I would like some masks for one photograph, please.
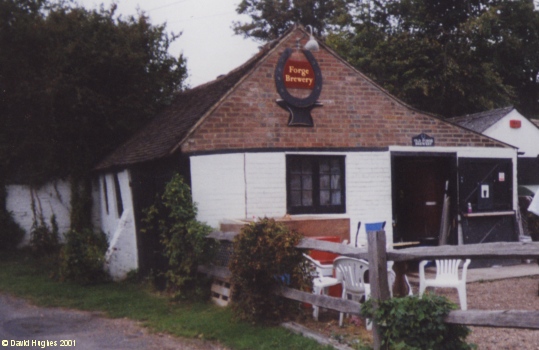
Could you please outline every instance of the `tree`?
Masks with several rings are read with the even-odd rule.
[[[519,1],[501,1],[480,16],[469,22],[467,29],[470,38],[479,55],[490,59],[505,83],[513,88],[517,97],[513,102],[518,109],[527,116],[539,117],[539,12],[535,10],[533,2],[528,0]]]
[[[270,41],[278,38],[288,29],[296,23],[306,26],[310,24],[317,35],[321,35],[332,25],[338,25],[350,21],[350,7],[355,2],[352,0],[333,0],[329,1],[321,0],[242,0],[238,6],[236,11],[240,14],[244,14],[250,16],[252,21],[248,23],[235,22],[233,26],[235,33],[263,41]]]
[[[511,103],[513,88],[505,83],[494,62],[488,57],[484,57],[475,48],[475,43],[471,41],[466,26],[470,19],[483,14],[490,2],[489,0],[463,1],[438,1],[418,0],[398,1],[390,0],[382,3],[371,1],[358,13],[352,30],[331,33],[327,42],[350,62],[394,94],[417,108],[447,116],[454,116],[504,106]]]
[[[315,1],[287,1],[243,0],[237,11],[251,16],[252,22],[241,26],[236,23],[236,32],[262,40],[271,40],[284,32],[292,23],[311,24],[319,34],[326,34],[326,43],[352,64],[392,93],[417,108],[440,114],[447,117],[486,110],[513,104],[527,116],[539,116],[539,15],[532,0],[402,0],[325,1],[323,7],[316,5]],[[299,10],[308,3],[320,12],[315,13],[316,22]],[[335,10],[321,12],[322,8]]]
[[[53,3],[48,0],[0,0],[0,116],[3,126],[0,132],[0,165],[9,178],[36,185],[57,177],[69,177],[73,185],[73,198],[79,201],[72,206],[86,212],[89,204],[89,172],[98,160],[115,148],[167,103],[175,92],[182,88],[187,74],[184,57],[173,58],[167,51],[169,44],[178,36],[166,34],[164,26],[153,26],[143,13],[136,17],[121,18],[115,15],[116,5],[91,11],[64,3]],[[78,225],[75,217],[75,226],[86,226],[89,222],[87,215],[84,224]]]

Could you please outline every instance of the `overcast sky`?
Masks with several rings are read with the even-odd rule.
[[[138,9],[142,10],[150,17],[151,23],[155,25],[166,23],[168,32],[183,32],[182,36],[171,46],[170,53],[176,56],[182,52],[187,59],[187,65],[189,72],[188,84],[193,87],[214,79],[221,74],[225,74],[242,64],[255,54],[261,44],[234,34],[231,28],[232,22],[240,20],[247,21],[248,17],[238,15],[235,10],[240,0],[95,0],[76,0],[79,4],[88,9],[94,9],[103,3],[107,9],[113,1],[118,4],[117,14],[136,15]]]

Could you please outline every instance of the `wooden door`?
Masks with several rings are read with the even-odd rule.
[[[451,158],[422,156],[415,157],[407,156],[405,157],[395,157],[393,161],[393,178],[394,192],[393,190],[395,229],[395,241],[411,242],[418,241],[424,244],[437,244],[439,235],[446,183],[451,181]]]

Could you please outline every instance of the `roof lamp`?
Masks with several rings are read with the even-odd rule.
[[[313,51],[318,51],[319,49],[319,45],[313,35],[313,30],[311,25],[309,25],[305,26],[310,28],[310,37],[308,41],[305,45],[304,47],[306,50]]]

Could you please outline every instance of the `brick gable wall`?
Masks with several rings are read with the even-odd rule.
[[[436,146],[459,147],[469,146],[490,147],[504,147],[503,144],[414,110],[394,99],[374,84],[324,48],[314,54],[321,68],[323,79],[323,87],[319,101],[324,105],[312,111],[315,127],[291,127],[287,125],[289,117],[288,113],[276,104],[275,100],[280,99],[274,83],[274,71],[279,57],[286,47],[295,47],[295,39],[304,32],[292,32],[292,34],[262,61],[240,84],[196,129],[182,145],[182,151],[188,153],[195,152],[255,149],[302,148],[338,148],[385,147],[393,145],[410,146],[412,137],[422,133],[427,134],[435,139]]]

